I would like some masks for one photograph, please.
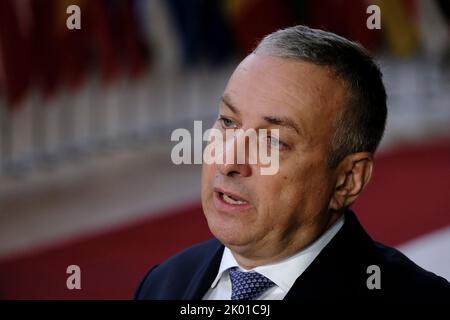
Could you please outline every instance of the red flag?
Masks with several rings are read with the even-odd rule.
[[[231,24],[234,30],[236,43],[242,54],[247,54],[256,47],[256,45],[264,36],[277,30],[294,24],[295,19],[290,9],[289,1],[269,0],[259,0],[239,1],[227,1],[229,15]]]
[[[103,0],[97,0],[95,1],[88,1],[86,17],[89,29],[88,31],[91,36],[93,53],[96,64],[98,64],[102,82],[107,85],[116,80],[118,76],[119,70],[117,61],[118,61],[117,53],[115,52],[113,43],[114,35],[109,24],[107,13],[108,9],[107,2]]]
[[[28,90],[30,83],[29,34],[26,23],[26,17],[16,1],[10,0],[2,0],[0,3],[0,44],[2,63],[4,70],[4,89],[6,94],[8,110],[12,110],[17,108],[23,100]]]
[[[369,16],[366,12],[368,4],[363,0],[352,1],[336,0],[322,0],[324,1],[310,2],[309,5],[307,19],[306,19],[308,26],[333,32],[349,39],[360,43],[365,47],[373,50],[377,48],[380,42],[380,30],[371,30],[367,28],[366,21]]]
[[[128,76],[138,76],[145,71],[147,61],[146,56],[146,49],[144,39],[138,26],[138,19],[134,16],[133,9],[133,1],[110,0],[103,3],[103,9],[106,13],[105,27],[107,31],[103,35],[103,37],[109,37],[111,48],[115,54],[113,55],[118,68]]]
[[[49,98],[53,97],[56,92],[61,82],[61,62],[60,47],[58,43],[56,18],[57,16],[57,0],[34,0],[32,4],[32,8],[34,20],[34,25],[32,41],[32,45],[34,57],[34,75],[38,85],[44,97]]]
[[[57,40],[59,48],[58,52],[61,60],[61,67],[62,79],[72,89],[77,89],[82,85],[87,75],[88,70],[90,67],[90,38],[88,20],[84,19],[87,12],[87,5],[85,0],[58,0],[58,10],[56,30],[57,36]],[[82,15],[81,24],[81,29],[68,29],[66,22],[69,16],[66,11],[69,5],[77,5],[80,9]]]
[[[120,1],[118,20],[117,22],[120,27],[118,38],[121,45],[123,57],[122,57],[127,74],[132,77],[138,77],[145,73],[145,71],[148,65],[148,49],[146,45],[142,31],[138,24],[138,18],[134,13],[133,9],[134,1]],[[121,49],[118,47],[119,53]]]

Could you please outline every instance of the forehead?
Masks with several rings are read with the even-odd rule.
[[[243,113],[253,117],[264,116],[277,116],[290,117],[299,122],[307,131],[324,130],[329,127],[335,115],[343,106],[345,95],[345,85],[327,68],[306,62],[283,58],[251,54],[241,62],[231,77],[225,91],[225,95],[230,98],[238,109]]]

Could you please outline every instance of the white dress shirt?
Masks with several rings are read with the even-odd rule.
[[[218,273],[210,288],[204,296],[202,300],[230,300],[231,294],[231,282],[229,274],[229,269],[235,267],[244,272],[255,271],[263,275],[272,281],[275,285],[263,293],[257,300],[282,300],[290,290],[296,280],[307,268],[311,264],[321,251],[337,233],[341,228],[344,223],[344,215],[342,215],[329,229],[314,242],[304,249],[292,256],[283,260],[273,263],[256,267],[250,270],[247,270],[240,267],[229,249],[225,247]]]

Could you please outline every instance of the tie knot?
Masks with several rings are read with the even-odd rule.
[[[233,268],[229,271],[232,288],[231,300],[253,300],[257,298],[265,291],[274,285],[272,281],[263,275],[259,273],[253,271],[247,272],[243,272],[236,269],[238,268]]]

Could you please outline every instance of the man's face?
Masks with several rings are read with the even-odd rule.
[[[260,164],[204,164],[202,175],[202,204],[211,232],[235,254],[263,261],[286,257],[308,245],[323,232],[332,221],[328,211],[330,198],[334,190],[335,180],[333,172],[327,165],[330,140],[333,133],[333,120],[344,104],[345,89],[342,83],[326,68],[309,63],[261,55],[251,54],[239,65],[230,79],[221,101],[219,117],[214,126],[218,130],[233,129],[279,129],[279,142],[274,139],[268,142],[270,148],[279,148],[279,169],[276,175],[260,175]]]

